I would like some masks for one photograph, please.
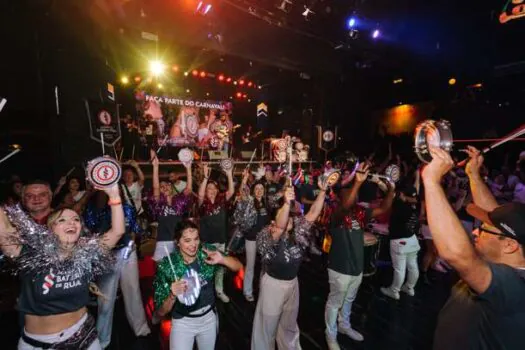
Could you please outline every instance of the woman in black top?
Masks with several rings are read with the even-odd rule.
[[[311,226],[320,214],[324,202],[326,191],[326,185],[319,182],[320,191],[309,212],[303,217],[297,209],[296,205],[292,212],[290,208],[295,199],[295,194],[292,187],[286,189],[284,198],[285,202],[277,214],[275,225],[266,226],[257,236],[257,248],[266,271],[261,280],[259,297],[254,318],[251,345],[251,350],[263,350],[274,349],[276,340],[279,349],[300,349],[299,340],[299,331],[297,323],[297,318],[299,306],[299,289],[297,276],[301,262],[310,242]]]
[[[217,316],[215,312],[214,278],[219,265],[223,265],[234,271],[240,270],[243,266],[236,258],[225,256],[220,252],[214,250],[212,246],[202,246],[197,226],[188,220],[180,223],[175,232],[175,242],[177,249],[159,263],[154,282],[154,298],[158,316],[163,316],[171,312],[172,320],[170,339],[170,349],[183,350],[192,350],[196,339],[199,350],[214,350],[217,331]],[[187,292],[197,284],[200,285],[200,291],[189,296]],[[183,276],[191,276],[199,282],[189,282]]]
[[[399,292],[402,291],[411,296],[415,296],[414,288],[419,277],[419,271],[417,257],[420,246],[416,236],[419,232],[420,228],[421,204],[420,193],[421,186],[420,181],[419,170],[416,169],[405,179],[400,187],[400,190],[393,203],[389,226],[390,250],[394,272],[393,279],[391,286],[387,288],[381,288],[382,293],[396,300],[400,298]]]
[[[202,241],[213,245],[222,252],[225,252],[225,245],[227,237],[227,204],[234,193],[233,174],[231,169],[226,172],[228,183],[228,190],[224,193],[220,193],[218,184],[214,181],[208,181],[211,174],[211,168],[205,163],[203,167],[204,178],[199,188],[198,200],[200,211],[200,234]],[[229,297],[224,293],[223,289],[224,269],[220,268],[216,275],[215,286],[218,298],[225,303],[229,303]]]
[[[240,187],[241,197],[237,203],[234,215],[234,220],[238,225],[245,239],[246,265],[243,283],[243,293],[247,301],[254,302],[253,291],[253,283],[256,252],[256,238],[258,233],[266,226],[270,223],[269,209],[265,197],[265,188],[263,182],[256,182],[252,187],[251,196],[248,190],[247,183],[249,176],[249,171],[245,170],[243,174],[243,179]]]
[[[8,218],[0,209],[0,245],[4,254],[13,259],[17,266],[21,276],[21,289],[18,308],[25,318],[25,328],[19,343],[18,349],[50,348],[61,349],[100,349],[100,344],[97,338],[93,318],[88,315],[86,306],[89,301],[89,281],[97,274],[107,271],[110,259],[110,250],[119,240],[125,230],[124,218],[118,186],[116,185],[104,191],[108,194],[112,213],[112,227],[100,237],[81,237],[82,223],[78,214],[70,209],[59,210],[51,215],[48,220],[49,232],[45,227],[35,224],[20,207],[5,207]]]

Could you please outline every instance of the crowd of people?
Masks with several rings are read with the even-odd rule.
[[[380,293],[395,300],[401,299],[400,292],[412,297],[421,272],[423,283],[433,283],[427,271],[456,271],[461,278],[440,314],[434,340],[434,349],[524,349],[525,343],[519,332],[525,327],[525,185],[525,159],[520,159],[512,169],[507,163],[500,171],[488,171],[478,150],[468,147],[469,161],[464,169],[458,168],[448,153],[438,148],[430,148],[433,160],[424,167],[391,155],[380,164],[369,157],[356,163],[328,162],[319,168],[299,169],[291,175],[284,169],[261,164],[254,169],[246,168],[237,179],[232,168],[218,170],[205,163],[184,163],[184,176],[173,171],[163,174],[156,154],[151,150],[152,186],[147,188],[144,173],[135,161],[124,163],[121,184],[99,190],[75,177],[62,177],[54,191],[49,183],[39,180],[27,182],[13,178],[0,215],[0,246],[9,266],[13,266],[21,282],[17,308],[24,321],[18,349],[106,349],[111,341],[114,308],[118,286],[122,291],[126,316],[136,337],[146,337],[161,318],[171,319],[170,349],[193,349],[194,343],[202,350],[214,350],[219,326],[215,300],[227,303],[231,300],[223,288],[226,269],[235,272],[244,269],[243,292],[246,301],[256,303],[251,339],[251,350],[300,349],[298,315],[300,305],[298,276],[301,264],[310,255],[326,254],[329,291],[326,300],[324,321],[327,346],[331,350],[340,349],[336,335],[342,334],[357,342],[365,340],[363,334],[352,326],[350,314],[365,271],[365,231],[374,223],[385,224],[393,273],[392,284],[380,288]],[[155,312],[151,320],[146,317],[140,289],[138,261],[143,258],[141,248],[145,239],[156,239],[153,259],[157,265],[153,284]],[[397,183],[377,175],[392,163],[399,165],[402,175]],[[90,293],[97,295],[98,309],[96,320],[86,312]],[[337,183],[331,184],[326,178],[336,170],[342,174]],[[257,261],[262,268],[259,276],[254,272]],[[422,241],[425,255],[418,260]]]

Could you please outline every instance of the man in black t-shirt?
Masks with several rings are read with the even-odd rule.
[[[341,191],[341,204],[336,208],[332,217],[330,233],[332,238],[332,242],[329,254],[328,270],[330,290],[325,309],[325,321],[326,327],[325,334],[329,350],[340,350],[337,340],[338,331],[357,341],[363,341],[363,336],[351,327],[350,320],[351,308],[362,280],[362,276],[364,261],[364,224],[372,217],[376,217],[384,214],[390,209],[394,195],[394,186],[390,184],[388,194],[382,202],[380,207],[373,209],[365,209],[356,206],[357,195],[362,185],[366,180],[368,175],[368,165],[363,163],[356,174],[354,183],[351,190],[345,189]]]
[[[477,149],[469,146],[467,153],[471,156],[466,168],[474,203],[466,209],[470,214],[482,221],[482,225],[473,231],[474,241],[473,245],[449,203],[440,182],[442,177],[455,165],[448,153],[438,148],[431,147],[430,152],[433,158],[423,171],[423,175],[428,223],[439,255],[457,271],[462,279],[454,288],[448,301],[441,311],[434,339],[434,349],[440,350],[469,349],[525,349],[525,338],[522,334],[525,325],[525,204],[513,203],[499,206],[481,176],[479,170],[483,162],[483,157]]]

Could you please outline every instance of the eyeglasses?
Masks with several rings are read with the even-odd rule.
[[[510,237],[507,235],[497,232],[490,230],[485,228],[480,225],[481,226],[476,227],[475,229],[479,231],[479,235],[481,236],[481,233],[484,232],[494,235],[501,236],[501,237],[510,238],[512,239],[512,237]]]

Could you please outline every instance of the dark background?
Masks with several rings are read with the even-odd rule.
[[[382,110],[402,104],[432,103],[431,117],[451,120],[456,138],[474,138],[503,135],[523,123],[525,56],[525,19],[499,24],[498,17],[506,1],[411,1],[363,0],[347,2],[328,0],[307,3],[316,12],[308,22],[301,15],[302,4],[295,3],[288,14],[277,9],[278,1],[211,1],[213,8],[206,17],[194,13],[196,1],[137,0],[121,1],[114,0],[78,1],[56,0],[0,0],[1,53],[0,58],[0,95],[9,101],[0,115],[0,151],[5,155],[13,142],[22,145],[23,151],[0,166],[0,178],[16,172],[27,178],[42,177],[55,180],[72,166],[100,154],[100,146],[90,139],[82,98],[105,98],[107,82],[113,83],[123,111],[132,110],[132,92],[136,85],[120,86],[121,75],[141,76],[145,85],[148,61],[157,56],[170,67],[177,64],[181,71],[162,77],[165,93],[184,96],[189,88],[193,97],[228,101],[233,96],[236,123],[254,124],[256,104],[263,101],[269,105],[269,133],[279,134],[282,129],[293,130],[313,145],[313,125],[339,126],[340,150],[367,152],[378,148],[384,153],[388,139],[401,149],[410,151],[410,137],[378,138],[374,131]],[[219,83],[214,79],[185,78],[181,72],[195,69],[251,80],[263,89],[247,89]],[[350,40],[344,21],[357,10],[360,35],[357,40]],[[158,44],[140,38],[142,30],[159,35]],[[497,157],[511,151],[514,156],[522,147],[516,143],[500,150]],[[382,33],[380,40],[370,40],[370,32],[379,25]],[[59,90],[60,114],[56,114],[54,88]],[[235,99],[235,92],[247,92],[250,101]],[[458,83],[450,87],[447,81],[454,76]],[[402,84],[392,84],[398,78],[403,78]],[[481,82],[483,88],[471,88]]]

